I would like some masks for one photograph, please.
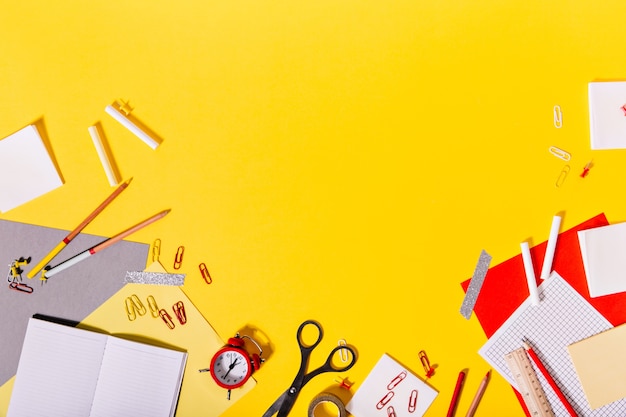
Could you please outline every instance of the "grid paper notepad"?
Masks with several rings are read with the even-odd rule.
[[[495,333],[479,351],[480,355],[516,389],[517,387],[504,358],[506,354],[522,346],[522,340],[526,338],[580,417],[626,416],[626,400],[621,400],[594,410],[590,408],[567,350],[569,345],[609,329],[613,326],[559,275],[554,271],[550,277],[546,279],[539,288],[541,299],[540,305],[533,306],[528,298]],[[552,409],[557,417],[569,414],[539,370],[535,369]]]

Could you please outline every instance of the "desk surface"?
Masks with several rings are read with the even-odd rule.
[[[2,43],[0,133],[2,138],[34,121],[42,121],[66,185],[1,216],[6,219],[70,230],[111,191],[86,128],[100,121],[123,178],[134,177],[130,188],[84,231],[109,237],[128,226],[129,221],[171,207],[168,217],[133,235],[133,240],[150,243],[158,237],[162,242],[161,263],[170,268],[177,247],[184,246],[185,292],[224,339],[244,328],[259,328],[272,344],[271,356],[255,376],[259,384],[223,416],[260,415],[289,384],[300,362],[294,331],[304,319],[316,319],[324,326],[327,349],[342,337],[359,350],[359,362],[347,375],[358,386],[384,352],[422,375],[418,352],[424,349],[438,369],[431,383],[441,392],[427,416],[444,415],[460,369],[470,368],[459,410],[465,411],[488,366],[476,353],[486,339],[475,317],[467,322],[459,313],[463,295],[459,282],[471,276],[482,248],[491,253],[494,265],[518,253],[520,242],[531,237],[536,244],[547,238],[553,214],[565,210],[562,231],[603,211],[611,222],[626,221],[626,213],[618,193],[623,181],[624,151],[590,151],[587,94],[588,81],[623,78],[623,1],[587,2],[533,2],[389,1],[376,3],[359,1],[267,2],[68,0],[63,4],[28,0],[4,3],[0,21]],[[105,106],[120,98],[131,101],[134,115],[164,139],[160,147],[152,150],[104,112]],[[481,415],[524,416],[507,382],[495,375],[477,412]],[[304,415],[311,398],[335,382],[329,374],[313,380],[304,390],[292,414]],[[554,185],[565,163],[548,153],[551,145],[571,152],[571,172],[561,187]],[[197,271],[200,261],[208,266],[214,282],[207,286]],[[560,104],[564,117],[561,130],[553,126],[553,107]],[[595,165],[585,179],[578,175],[591,159]]]

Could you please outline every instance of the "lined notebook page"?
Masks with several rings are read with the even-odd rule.
[[[114,337],[110,337],[107,342],[106,350],[100,373],[97,391],[91,413],[92,417],[127,416],[138,417],[169,417],[174,415],[187,355],[186,353],[138,343]]]
[[[82,330],[31,318],[28,325],[9,407],[7,417],[84,417],[89,415],[104,351],[107,335]]]

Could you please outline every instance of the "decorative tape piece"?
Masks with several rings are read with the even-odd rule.
[[[461,313],[468,321],[470,318],[488,270],[492,257],[486,251],[482,250],[473,276],[469,285],[460,310]]]
[[[340,398],[334,394],[325,392],[318,395],[313,399],[309,406],[308,410],[307,417],[315,417],[315,409],[320,403],[327,402],[333,403],[337,408],[337,417],[346,417],[347,413],[344,405]]]
[[[137,271],[127,271],[125,278],[125,283],[134,283],[149,284],[160,285],[181,286],[184,284],[185,274],[174,274],[153,272]]]

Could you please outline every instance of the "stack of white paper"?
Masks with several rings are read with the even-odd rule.
[[[626,223],[615,224],[577,232],[589,290],[591,298],[626,291]]]
[[[626,105],[626,82],[591,82],[588,86],[590,125],[591,149],[619,149],[626,148],[626,112],[622,107]]]

